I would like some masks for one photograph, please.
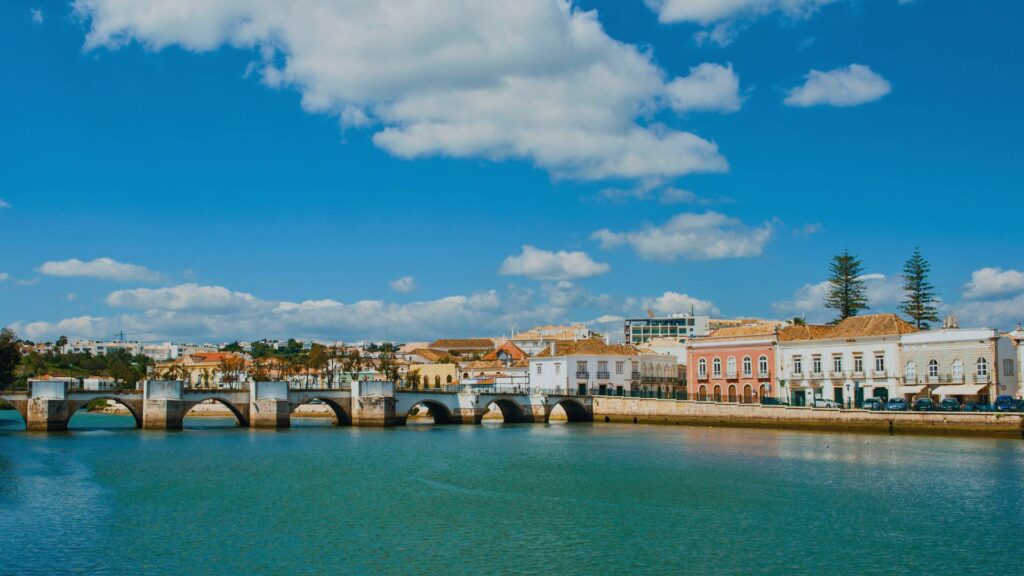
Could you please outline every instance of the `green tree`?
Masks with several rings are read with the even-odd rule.
[[[918,329],[926,329],[930,327],[930,322],[939,322],[938,310],[936,306],[937,300],[934,287],[929,281],[930,264],[922,255],[918,247],[916,248],[910,258],[905,262],[902,275],[903,281],[903,289],[906,296],[899,309],[910,318]]]
[[[792,325],[797,326],[802,326],[806,325],[806,321],[803,317],[797,316],[792,318],[791,323]]]
[[[3,328],[0,332],[0,387],[8,387],[13,383],[15,376],[15,372],[21,360],[21,353],[18,339],[14,331],[8,328]]]
[[[847,249],[841,254],[834,257],[829,267],[829,290],[825,300],[825,307],[835,311],[837,316],[833,323],[838,323],[850,317],[855,316],[861,311],[869,308],[867,299],[865,282],[861,277],[863,273],[863,265],[858,258],[850,254]]]

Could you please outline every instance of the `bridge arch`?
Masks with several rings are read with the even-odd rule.
[[[87,401],[68,402],[68,426],[75,414],[89,403],[99,400],[108,400],[113,401],[128,410],[134,420],[135,428],[142,428],[143,421],[141,411],[137,405],[130,401],[127,401],[115,395],[104,395],[94,397]]]
[[[428,413],[433,419],[435,424],[450,424],[456,422],[451,409],[444,403],[437,400],[429,399],[422,399],[412,403],[408,412],[405,416],[407,420],[409,414],[415,409],[422,407],[426,408]]]
[[[339,426],[352,424],[351,416],[345,408],[334,399],[320,396],[314,396],[305,399],[301,402],[290,404],[290,414],[293,414],[299,407],[310,403],[315,400],[319,401],[330,408],[333,414],[332,419],[334,425]]]
[[[578,400],[570,398],[564,398],[550,405],[546,409],[546,420],[550,420],[551,413],[556,406],[560,406],[565,413],[568,422],[593,422],[593,414],[585,405]]]
[[[186,418],[195,407],[203,403],[216,402],[222,405],[228,409],[236,419],[236,423],[241,427],[249,427],[249,417],[241,411],[237,406],[227,399],[217,396],[202,398],[204,400],[187,403],[182,414],[182,419]]]
[[[507,398],[494,398],[485,407],[489,409],[492,405],[497,407],[503,417],[504,423],[519,423],[531,421],[526,416],[525,410],[518,403],[511,399]]]

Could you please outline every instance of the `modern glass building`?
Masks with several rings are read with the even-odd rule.
[[[687,314],[677,314],[666,317],[654,317],[631,319],[626,319],[624,323],[625,342],[635,345],[641,344],[649,341],[653,338],[670,338],[681,343],[694,336],[704,336],[709,332],[710,316],[695,316]]]

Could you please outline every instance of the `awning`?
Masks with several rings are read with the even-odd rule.
[[[914,386],[901,386],[897,388],[897,395],[915,394],[919,394],[926,389],[926,385],[916,385]]]
[[[960,395],[976,395],[982,390],[988,387],[986,385],[947,385],[943,386],[939,386],[932,390],[933,395],[949,396]]]

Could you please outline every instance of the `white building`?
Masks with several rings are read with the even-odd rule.
[[[992,329],[972,329],[944,328],[901,335],[901,376],[904,390],[919,397],[932,397],[937,400],[954,397],[962,402],[971,401],[990,402],[1000,395],[1018,395],[1018,363],[1017,352],[1012,339]]]
[[[656,389],[659,395],[668,396],[679,383],[676,360],[673,356],[641,352],[633,346],[620,344],[612,345],[595,338],[572,342],[554,342],[548,348],[529,359],[530,388],[534,390],[621,395],[627,396],[639,393],[646,385],[652,392]]]
[[[624,324],[624,335],[626,344],[639,345],[655,338],[669,338],[681,343],[693,337],[704,336],[710,333],[710,317],[685,314],[675,314],[665,317],[656,317],[652,315],[647,318],[625,319]]]
[[[1013,344],[1015,349],[1016,367],[1016,383],[1017,389],[1016,396],[1020,398],[1024,397],[1024,328],[1019,323],[1015,330],[1006,334],[1010,339]]]
[[[514,332],[509,340],[528,355],[535,355],[549,347],[552,342],[567,342],[583,340],[593,337],[593,333],[590,329],[583,325],[559,326],[549,325],[545,326],[538,326],[524,332]]]
[[[102,341],[78,340],[64,345],[62,352],[66,354],[69,353],[86,353],[96,356],[102,356],[117,350],[124,350],[133,355],[141,354],[142,350],[142,345],[136,341]]]
[[[834,326],[790,326],[780,330],[777,359],[777,378],[781,393],[788,395],[791,405],[806,405],[817,399],[831,400],[843,405],[858,405],[864,398],[875,397],[886,399],[894,397],[910,397],[917,392],[903,386],[899,369],[900,357],[900,340],[903,335],[916,332],[916,328],[893,314],[880,314],[848,318]]]
[[[179,344],[167,342],[165,343],[143,345],[141,353],[157,362],[162,362],[170,360],[174,360],[184,356],[192,354],[216,352],[220,349],[214,345]]]
[[[82,390],[91,391],[112,390],[117,388],[116,380],[110,377],[102,376],[90,376],[82,380]]]

